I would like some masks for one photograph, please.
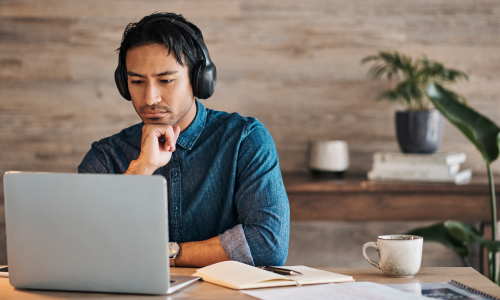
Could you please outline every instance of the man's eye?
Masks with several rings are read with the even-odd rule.
[[[161,83],[169,83],[173,80],[160,80]]]
[[[136,81],[132,80],[131,83],[137,85],[143,82],[144,81]]]

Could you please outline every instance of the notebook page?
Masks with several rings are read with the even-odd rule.
[[[292,281],[293,279],[277,274],[259,269],[236,261],[224,261],[197,270],[196,276],[200,276],[203,278],[208,276],[212,280],[211,282],[217,283],[226,286],[239,289],[240,287],[251,285],[259,282],[277,280]]]
[[[351,276],[330,272],[308,267],[304,266],[284,266],[284,268],[292,270],[297,271],[304,275],[298,276],[286,276],[297,281],[300,284],[329,283],[336,282],[342,282],[355,281]]]
[[[242,292],[253,297],[264,300],[300,300],[304,299],[311,300],[395,300],[423,300],[428,298],[411,294],[378,284],[369,282],[349,282],[351,283],[330,284],[285,288],[275,288],[255,290],[243,291]]]

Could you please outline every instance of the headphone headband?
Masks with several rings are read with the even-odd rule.
[[[204,58],[203,58],[206,62],[207,63],[213,64],[211,60],[209,55],[208,50],[202,38],[196,35],[195,31],[187,25],[182,22],[175,20],[176,19],[164,18],[167,20],[171,20],[172,23],[182,28],[191,35],[193,39],[197,42],[201,49],[203,53]]]
[[[203,53],[203,59],[194,67],[192,84],[193,94],[196,98],[203,99],[207,99],[213,95],[215,89],[217,77],[216,68],[210,58],[208,50],[202,38],[196,35],[195,31],[187,25],[180,21],[170,18],[165,17],[164,19],[180,27],[189,34],[198,45]],[[115,82],[120,93],[126,100],[131,100],[131,96],[128,87],[128,77],[125,62],[125,55],[119,55],[118,65],[115,71],[114,78],[115,76]],[[159,19],[152,19],[143,26],[145,26],[149,23]]]

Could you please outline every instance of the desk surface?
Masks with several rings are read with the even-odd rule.
[[[91,293],[20,290],[14,289],[9,283],[7,278],[0,278],[0,298],[3,300],[22,299],[30,300],[41,299],[45,300],[52,299],[145,299],[256,299],[237,291],[204,282],[197,282],[171,295],[155,296]],[[420,272],[413,278],[391,278],[386,276],[379,270],[372,267],[370,268],[324,268],[324,270],[340,273],[353,276],[356,281],[369,281],[383,284],[440,282],[445,281],[455,280],[462,283],[497,297],[500,297],[500,288],[472,268],[421,268]],[[195,269],[189,268],[172,268],[172,273],[179,275],[191,275]]]

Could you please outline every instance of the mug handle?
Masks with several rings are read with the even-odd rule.
[[[362,249],[363,255],[368,262],[374,266],[379,269],[381,269],[379,262],[376,262],[369,258],[366,253],[366,249],[370,247],[374,247],[378,252],[378,244],[375,242],[369,242],[364,244]]]

